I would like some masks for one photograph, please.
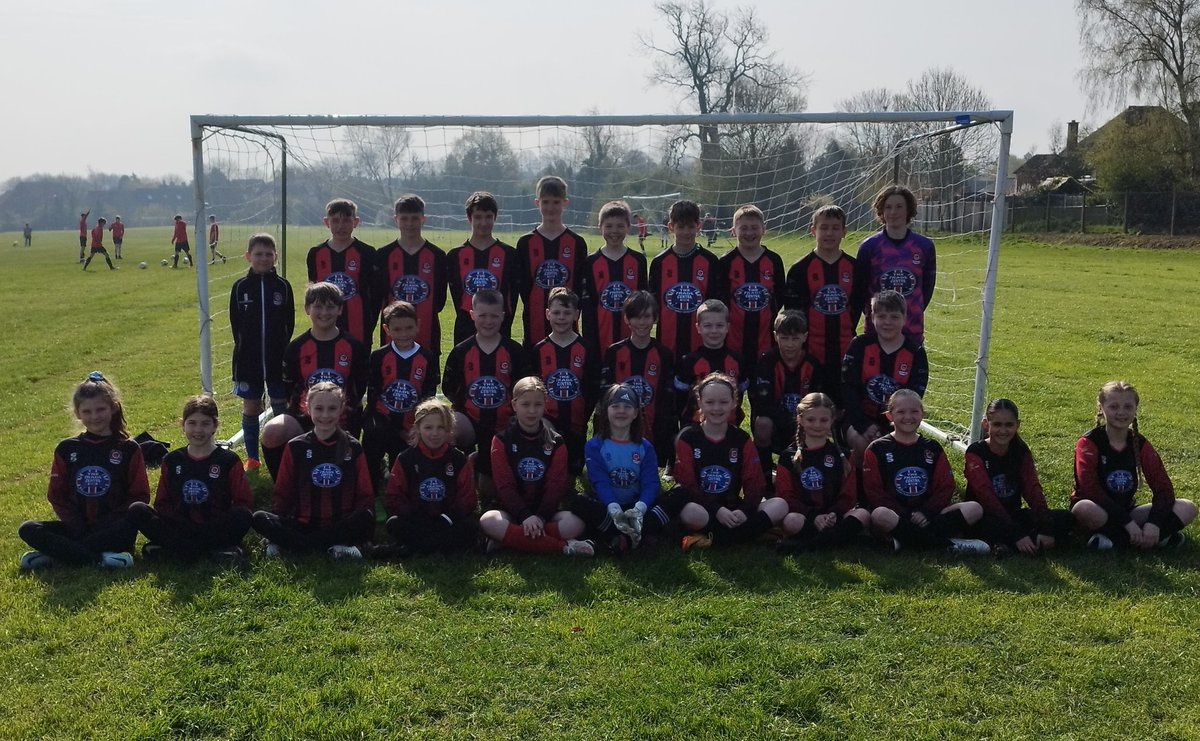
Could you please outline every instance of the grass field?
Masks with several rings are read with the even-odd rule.
[[[7,247],[19,234],[0,234],[0,269],[11,278],[0,302],[10,349],[0,360],[9,391],[0,410],[0,680],[0,738],[327,738],[400,737],[825,738],[1200,738],[1200,660],[1196,659],[1200,546],[1159,554],[1062,552],[1040,559],[956,560],[947,556],[858,552],[780,558],[766,546],[686,555],[667,547],[622,561],[503,556],[419,559],[388,565],[329,563],[319,558],[254,564],[246,573],[142,563],[126,574],[63,569],[36,576],[17,573],[17,525],[29,517],[49,517],[45,478],[55,440],[74,432],[66,406],[71,387],[96,367],[112,374],[125,392],[132,426],[178,442],[172,422],[184,397],[197,389],[195,275],[157,266],[168,253],[166,230],[130,230],[121,272],[80,274],[74,233],[36,233],[33,250]],[[1187,300],[1200,273],[1200,251],[1124,251],[1012,241],[1003,248],[989,393],[1017,400],[1052,503],[1062,507],[1070,490],[1073,441],[1091,425],[1096,390],[1105,379],[1128,378],[1142,391],[1141,427],[1162,453],[1181,496],[1196,497],[1200,473],[1191,421],[1200,405],[1200,321]],[[289,272],[296,287],[302,275],[307,235],[292,239]],[[939,242],[939,256],[983,250],[979,241]],[[217,268],[218,307],[242,263]],[[807,245],[783,240],[774,243],[790,265]]]

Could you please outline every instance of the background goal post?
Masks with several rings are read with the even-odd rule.
[[[207,222],[210,213],[220,218],[223,251],[240,255],[250,233],[273,232],[282,246],[280,266],[300,296],[305,279],[301,251],[324,238],[321,228],[324,204],[333,197],[349,197],[359,205],[361,239],[379,248],[395,238],[391,206],[398,195],[414,191],[427,201],[427,238],[447,249],[461,242],[468,228],[461,204],[475,189],[493,191],[501,205],[497,236],[510,243],[539,223],[532,187],[541,174],[561,174],[569,184],[566,224],[593,239],[597,208],[607,200],[625,197],[647,222],[647,253],[658,253],[665,210],[676,197],[697,201],[725,233],[737,206],[756,203],[768,217],[765,244],[780,253],[788,267],[813,248],[807,231],[813,210],[836,202],[847,211],[849,233],[842,247],[852,254],[860,240],[878,228],[869,202],[879,187],[896,181],[914,190],[921,207],[912,228],[934,237],[938,251],[938,284],[925,320],[931,379],[926,399],[928,432],[961,449],[978,437],[987,391],[987,371],[1013,115],[1009,110],[978,111],[664,115],[512,116],[192,116],[200,374],[203,389],[232,407],[229,334],[225,295],[246,267],[240,261],[208,267]],[[287,256],[288,237],[296,254]]]

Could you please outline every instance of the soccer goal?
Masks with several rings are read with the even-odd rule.
[[[564,222],[600,244],[594,228],[598,208],[608,200],[624,197],[647,222],[646,252],[659,252],[666,209],[679,197],[699,202],[719,254],[732,246],[726,237],[734,210],[746,203],[758,204],[768,218],[765,242],[790,266],[814,247],[808,229],[813,211],[830,202],[847,211],[849,232],[843,246],[852,255],[861,240],[878,229],[870,199],[881,186],[895,182],[913,189],[921,205],[913,228],[936,239],[938,264],[937,288],[926,314],[926,343],[932,371],[926,402],[929,431],[960,448],[978,436],[986,390],[989,345],[1012,123],[1012,111],[600,116],[403,117],[399,116],[193,116],[191,120],[196,209],[201,384],[232,406],[227,300],[228,288],[246,268],[218,265],[209,270],[204,226],[210,213],[220,217],[223,250],[240,254],[250,233],[273,232],[282,246],[281,265],[300,295],[305,280],[304,253],[326,236],[320,226],[326,201],[345,196],[359,204],[361,240],[378,247],[394,240],[393,203],[398,195],[414,191],[427,201],[426,237],[445,248],[458,245],[469,235],[462,203],[476,189],[494,192],[501,206],[496,236],[510,243],[540,222],[533,191],[537,178],[548,173],[563,176],[570,186]],[[637,248],[636,223],[629,244]]]

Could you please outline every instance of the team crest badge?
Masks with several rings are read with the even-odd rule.
[[[491,261],[492,267],[497,268],[501,267],[501,261],[499,257],[493,257]]]
[[[932,451],[925,451],[924,455],[926,464],[933,464],[934,460],[934,456]]]
[[[449,477],[453,477],[455,474],[455,470],[453,464],[447,464],[445,471],[445,474]]]
[[[413,376],[414,380],[421,381],[424,377],[425,373],[423,368],[416,368],[413,372]]]
[[[735,448],[729,451],[729,459],[730,463],[736,464],[738,461],[738,452]]]
[[[217,465],[212,465],[209,469],[209,477],[215,479],[219,478],[220,474],[220,467]]]
[[[906,377],[909,373],[909,365],[906,363],[901,363],[898,367],[897,374],[902,377]]]
[[[109,459],[109,463],[115,466],[120,465],[123,459],[123,455],[121,451],[117,450],[110,451]]]
[[[350,363],[349,358],[346,354],[340,354],[338,360],[338,365],[342,367],[348,367]]]
[[[830,468],[834,466],[835,461],[833,455],[826,455],[824,459],[824,463],[825,467]]]
[[[703,282],[705,278],[705,272],[702,268],[695,271],[695,275],[697,280]]]
[[[639,453],[635,452],[631,454],[631,458],[632,462],[636,463],[640,463],[641,457]]]
[[[913,254],[912,259],[913,264],[916,265],[920,265],[921,263],[921,259],[919,254]]]

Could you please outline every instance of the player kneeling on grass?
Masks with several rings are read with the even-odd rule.
[[[915,391],[900,389],[889,398],[886,413],[894,431],[870,443],[865,452],[863,463],[863,489],[871,514],[871,530],[895,551],[903,547],[950,547],[952,551],[968,553],[990,553],[990,547],[983,541],[951,538],[980,520],[983,510],[977,502],[951,503],[955,487],[952,471],[940,443],[917,434],[925,411],[920,397]]]
[[[308,413],[314,426],[312,430],[289,441],[285,447],[274,489],[271,512],[260,511],[253,514],[253,527],[268,542],[263,555],[277,557],[281,549],[300,552],[325,549],[332,558],[362,558],[358,544],[370,540],[375,526],[374,493],[361,444],[338,426],[345,406],[342,388],[331,382],[321,382],[308,389]]]
[[[558,508],[568,488],[567,452],[563,439],[544,416],[547,394],[546,386],[539,377],[529,376],[514,383],[512,395],[513,420],[506,428],[495,435],[490,446],[491,468],[496,491],[496,507],[484,512],[480,519],[480,527],[490,541],[489,548],[501,546],[521,551],[586,556],[594,555],[594,544],[587,540],[576,540],[583,532],[585,525],[576,515]]]
[[[134,565],[131,555],[138,531],[127,515],[130,503],[150,500],[144,460],[138,443],[128,438],[120,391],[97,370],[75,388],[72,400],[74,415],[84,426],[83,434],[60,441],[55,451],[47,496],[58,521],[26,521],[18,530],[19,537],[35,549],[24,554],[19,561],[21,569],[36,570],[50,566],[57,562],[76,565],[94,564],[104,568],[126,568]]]
[[[388,480],[385,501],[388,517],[385,526],[393,541],[391,545],[375,550],[374,556],[398,556],[467,550],[474,544],[477,532],[476,508],[478,503],[474,485],[472,467],[465,453],[451,445],[454,427],[454,413],[448,403],[437,399],[425,399],[413,411],[413,425],[409,432],[409,445],[397,455]]]
[[[131,503],[129,516],[150,542],[143,547],[143,556],[150,558],[162,555],[171,555],[191,559],[208,555],[228,563],[238,563],[245,557],[239,545],[251,526],[252,494],[243,472],[241,459],[231,451],[217,447],[213,438],[218,426],[218,406],[212,397],[196,396],[188,399],[183,408],[181,424],[188,445],[167,454],[162,463],[159,483],[153,506],[140,502]]]
[[[1073,523],[1069,511],[1048,509],[1031,451],[1019,434],[1020,421],[1016,404],[1008,399],[996,399],[989,404],[982,424],[986,438],[971,445],[965,453],[966,501],[977,501],[983,508],[983,516],[975,529],[981,537],[998,549],[1013,550],[1029,555],[1053,548],[1067,541]],[[1022,506],[1023,501],[1028,503],[1028,509]]]
[[[1138,431],[1137,414],[1140,398],[1135,388],[1126,381],[1112,381],[1101,387],[1097,402],[1096,427],[1078,441],[1075,458],[1075,488],[1071,498],[1071,513],[1081,528],[1091,534],[1087,546],[1101,550],[1111,549],[1114,544],[1125,544],[1144,549],[1159,547],[1177,547],[1186,541],[1182,530],[1197,517],[1197,507],[1192,501],[1175,498],[1173,485],[1156,450]],[[1143,474],[1152,494],[1151,504],[1137,505],[1135,495]]]
[[[738,391],[735,380],[721,373],[710,373],[697,383],[694,393],[698,404],[700,423],[688,426],[677,436],[674,475],[678,485],[663,496],[663,510],[673,516],[677,514],[685,534],[682,541],[683,550],[698,547],[733,545],[754,540],[781,521],[787,512],[787,504],[780,498],[771,498],[762,509],[765,481],[753,441],[744,430],[729,424],[735,408]]]
[[[656,504],[660,488],[656,451],[652,441],[644,436],[644,419],[637,394],[627,385],[610,385],[603,393],[597,405],[593,425],[596,434],[585,446],[586,469],[593,496],[578,495],[570,497],[569,506],[614,552],[620,554],[639,545],[646,536],[656,537],[668,522],[667,513]]]
[[[870,513],[857,505],[856,484],[853,471],[831,436],[836,410],[833,400],[824,393],[808,393],[799,403],[796,410],[796,434],[794,443],[780,457],[776,471],[775,484],[777,496],[788,503],[788,513],[782,520],[784,532],[790,537],[780,543],[778,549],[782,552],[795,552],[840,546],[852,540],[870,524]]]

